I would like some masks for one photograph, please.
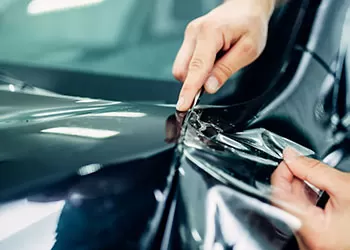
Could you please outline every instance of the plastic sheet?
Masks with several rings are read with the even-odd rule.
[[[294,148],[304,155],[313,156],[313,151],[264,129],[254,129],[238,132],[218,114],[208,116],[205,109],[190,111],[183,128],[178,149],[178,181],[174,198],[173,212],[168,214],[168,224],[171,224],[171,230],[165,231],[163,239],[167,241],[166,248],[181,249],[224,249],[247,250],[285,249],[294,232],[302,226],[302,222],[282,208],[286,206],[295,206],[280,198],[273,197],[275,187],[271,183],[271,177],[277,167],[282,160],[283,149],[289,146]],[[312,186],[305,184],[305,191],[310,192],[317,196]]]
[[[23,202],[7,203],[0,207],[0,221],[12,225],[12,233],[0,231],[0,249],[12,250],[23,249],[28,250],[37,249],[37,240],[44,250],[79,249],[93,250],[98,249],[106,250],[119,248],[126,249],[194,249],[283,250],[288,245],[296,230],[302,226],[302,221],[291,214],[286,205],[297,208],[297,204],[291,204],[287,197],[275,196],[271,177],[282,158],[282,150],[287,146],[292,146],[305,155],[313,156],[313,151],[264,129],[250,129],[238,120],[234,120],[235,108],[199,108],[188,113],[185,124],[183,122],[186,115],[180,113],[169,116],[172,110],[142,107],[138,112],[144,112],[153,124],[159,125],[154,132],[158,137],[147,130],[146,137],[137,137],[136,130],[140,120],[134,117],[131,123],[110,123],[111,128],[118,124],[120,131],[135,125],[129,150],[117,156],[112,145],[126,148],[125,139],[119,141],[111,138],[102,142],[117,142],[121,144],[108,144],[98,143],[105,155],[97,154],[94,158],[96,163],[82,166],[76,170],[76,174],[51,185],[31,185],[33,188],[17,195]],[[136,151],[143,156],[135,159],[135,153],[121,163],[114,160]],[[145,148],[154,147],[156,138],[163,150],[151,150],[148,154],[142,153]],[[164,126],[164,118],[156,119],[160,115],[167,117],[165,134],[158,136],[159,128]],[[304,185],[305,191],[315,198],[317,194],[308,185]],[[83,122],[89,117],[75,114],[76,122]],[[20,220],[28,210],[32,215],[31,220]],[[107,108],[121,109],[125,105],[119,104]],[[134,144],[147,143],[143,148],[135,148]],[[57,161],[50,160],[46,162],[50,166]],[[98,126],[105,123],[100,117]],[[65,158],[69,166],[71,158]],[[142,123],[142,128],[151,127]],[[104,163],[107,159],[114,164]],[[18,214],[10,216],[8,212]],[[177,141],[176,147],[171,146]],[[29,223],[35,219],[36,223]],[[75,150],[80,147],[71,147]]]

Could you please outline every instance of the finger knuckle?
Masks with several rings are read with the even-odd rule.
[[[213,33],[216,29],[216,22],[211,20],[207,20],[209,21],[205,21],[200,24],[200,32],[203,33]]]
[[[205,64],[204,60],[198,57],[196,57],[192,59],[189,66],[189,70],[194,71],[203,70],[205,68]]]
[[[185,30],[185,35],[189,35],[195,33],[198,28],[199,25],[197,20],[193,20],[195,21],[191,21],[187,26]]]
[[[227,79],[228,78],[233,74],[233,69],[224,63],[218,63],[216,64],[217,72]]]
[[[246,40],[242,45],[242,52],[250,57],[250,58],[255,59],[259,56],[259,52],[258,47],[254,41],[252,40],[254,39],[246,39]]]
[[[261,27],[263,22],[263,20],[260,14],[254,13],[256,14],[252,13],[249,17],[246,18],[246,23],[247,27],[251,28],[252,27],[256,28],[257,27]]]

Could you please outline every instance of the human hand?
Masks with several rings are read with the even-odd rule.
[[[227,81],[229,77],[242,68],[254,61],[262,52],[265,47],[267,38],[268,23],[276,2],[276,0],[228,0],[220,6],[203,16],[193,21],[187,26],[183,43],[178,53],[173,66],[173,76],[184,83],[178,99],[177,110],[182,111],[187,111],[193,102],[195,96],[204,84],[207,93],[214,93]],[[217,61],[217,55],[220,51],[224,54]]]
[[[350,228],[350,174],[341,172],[326,165],[319,161],[299,155],[294,149],[286,149],[284,152],[284,160],[275,171],[272,176],[271,181],[274,188],[273,197],[279,207],[293,214],[301,220],[302,224],[301,229],[297,232],[296,236],[300,250],[341,250],[350,249],[350,239],[348,235]],[[304,181],[305,181],[326,192],[330,197],[324,209],[320,208],[315,205],[317,196],[308,188]]]

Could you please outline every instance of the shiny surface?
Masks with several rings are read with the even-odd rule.
[[[315,157],[326,155],[327,162],[341,162],[344,169],[348,164],[348,153],[343,144],[331,149],[336,140],[332,126],[315,118],[315,108],[330,71],[325,67],[339,47],[333,42],[316,52],[324,56],[325,64],[315,60],[311,53],[294,49],[294,42],[303,47],[309,39],[309,28],[316,30],[321,26],[313,25],[314,13],[319,20],[325,12],[318,8],[319,2],[313,1],[309,8],[306,1],[292,1],[270,41],[265,55],[240,78],[240,74],[224,91],[228,98],[222,102],[220,93],[212,99],[226,106],[198,105],[187,115],[175,112],[175,105],[163,105],[176,97],[176,87],[168,82],[69,71],[2,63],[0,67],[16,77],[1,78],[0,103],[0,245],[0,250],[99,249],[244,249],[254,250],[282,249],[301,225],[301,221],[287,213],[279,206],[285,201],[275,198],[270,178],[281,159],[281,150],[289,144],[308,156],[315,152]],[[144,62],[138,53],[132,53],[127,49],[121,55],[119,64],[111,64],[113,73],[138,74],[163,78],[170,71],[162,60]],[[140,100],[151,101],[159,105],[139,104],[61,96],[50,91],[77,96],[97,97],[112,100]],[[176,46],[161,46],[152,40],[152,45],[160,55],[170,47],[176,52]],[[315,199],[318,192],[304,182],[305,191]],[[321,33],[313,32],[311,39],[322,41]],[[44,55],[41,61],[57,63],[52,57]],[[100,72],[102,64],[98,61],[93,68]],[[30,87],[27,82],[52,91]],[[345,1],[338,2],[337,8],[346,5]],[[339,25],[341,14],[332,25]],[[143,51],[149,51],[149,46],[141,46]],[[137,54],[137,64],[130,54]],[[144,59],[158,58],[147,54]],[[157,91],[153,95],[150,86]]]
[[[0,225],[9,225],[0,231],[0,249],[18,249],[18,242],[27,249],[114,249],[116,243],[126,248],[138,248],[143,240],[146,246],[155,236],[162,218],[154,215],[161,214],[167,194],[167,176],[171,176],[171,166],[174,144],[166,141],[165,119],[173,112],[173,108],[112,102],[88,99],[39,95],[9,91],[0,91],[1,106],[0,111],[0,136],[4,142],[0,147],[0,191]],[[21,198],[8,203],[2,202],[18,198]]]
[[[253,249],[272,249],[281,249],[301,222],[270,204],[270,177],[277,165],[281,160],[281,150],[288,145],[295,147],[307,155],[313,152],[264,129],[241,130],[255,117],[249,110],[249,104],[226,107],[197,106],[187,114],[180,113],[172,114],[175,108],[162,105],[143,105],[57,96],[47,96],[14,92],[10,90],[0,92],[2,103],[0,129],[0,136],[8,142],[2,146],[1,199],[20,197],[27,206],[16,203],[7,203],[0,210],[8,223],[14,225],[11,233],[3,234],[0,249],[18,249],[17,242],[26,242],[26,249],[38,249],[31,239],[36,236],[35,231],[45,236],[39,249],[113,249],[116,245],[131,249],[156,249],[161,248],[192,249],[202,245],[206,249],[236,245]],[[281,227],[282,238],[272,231],[267,235],[252,222],[250,217],[245,218],[240,211],[251,211],[248,215],[258,219],[263,226]],[[32,220],[20,220],[28,210],[33,216]],[[251,238],[250,231],[272,240],[262,240],[258,237]],[[243,237],[225,235],[230,231],[235,232]],[[174,156],[174,143],[180,139],[177,150]]]
[[[221,123],[221,109],[216,112],[217,116],[211,115],[209,120],[206,115],[207,109],[198,109],[189,112],[183,140],[178,147],[181,156],[179,160],[177,192],[174,201],[174,212],[169,214],[168,220],[171,230],[165,233],[165,239],[171,239],[167,246],[171,249],[249,249],[253,250],[266,249],[284,249],[288,242],[293,236],[293,232],[301,227],[301,222],[276,205],[276,199],[271,204],[273,187],[271,183],[271,176],[278,165],[282,160],[282,150],[289,146],[295,148],[304,155],[312,156],[314,152],[304,147],[264,129],[255,129],[242,132],[234,132],[234,126]]]
[[[110,75],[152,79],[173,80],[171,72],[172,62],[183,37],[183,32],[187,23],[197,16],[206,13],[219,4],[222,0],[194,0],[190,2],[183,0],[168,1],[156,0],[121,0],[117,1],[99,0],[63,0],[59,1],[47,0],[8,0],[0,2],[0,11],[2,18],[0,33],[3,38],[0,42],[0,62],[13,62],[28,65],[98,73]]]
[[[221,0],[193,0],[189,2],[185,0],[150,1],[144,0],[105,1],[101,4],[75,10],[44,14],[39,16],[25,15],[20,9],[25,10],[28,2],[19,0],[14,4],[6,6],[0,33],[6,34],[0,42],[0,68],[5,72],[28,83],[54,92],[68,95],[130,102],[135,101],[148,101],[156,103],[176,103],[181,85],[174,81],[171,71],[173,60],[181,44],[186,25],[193,19],[207,12],[221,2]],[[267,53],[250,69],[239,71],[220,90],[216,95],[203,95],[202,102],[207,103],[219,102],[222,98],[227,97],[226,104],[254,98],[275,84],[280,75],[286,61],[291,54],[293,46],[304,11],[300,6],[309,0],[295,0],[276,10],[271,21]]]
[[[1,198],[5,198],[39,184],[49,183],[74,174],[82,167],[93,164],[107,165],[145,158],[151,155],[165,151],[173,147],[165,141],[165,119],[172,114],[173,109],[166,107],[142,105],[84,99],[30,95],[19,93],[12,93],[0,91],[1,106],[0,111],[0,136],[5,143],[0,144],[0,179]]]
[[[12,226],[0,232],[0,249],[17,249],[19,241],[29,249],[113,249],[117,246],[129,249],[192,249],[200,246],[209,249],[236,245],[238,249],[248,247],[252,249],[281,249],[285,242],[272,230],[268,236],[251,222],[251,218],[256,217],[264,226],[280,227],[286,240],[292,236],[292,231],[300,227],[300,220],[269,204],[271,190],[270,177],[281,159],[281,150],[287,146],[293,146],[306,155],[313,154],[310,150],[264,129],[240,130],[245,123],[238,111],[245,112],[245,106],[195,108],[187,114],[179,113],[172,115],[173,108],[156,105],[144,105],[57,96],[48,96],[6,91],[0,91],[2,103],[0,129],[0,136],[8,143],[1,145],[1,200],[18,199],[0,206],[0,224],[7,223]],[[40,235],[42,239],[39,247],[32,239]],[[266,240],[249,236],[252,230]],[[179,144],[174,155],[174,143],[179,140]],[[246,219],[244,211],[250,211]]]

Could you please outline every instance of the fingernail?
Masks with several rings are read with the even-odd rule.
[[[181,111],[182,109],[182,107],[185,103],[185,98],[184,97],[180,97],[178,100],[177,104],[176,109]]]
[[[214,76],[210,76],[205,84],[206,89],[211,92],[216,92],[219,87],[219,83],[216,77]]]
[[[298,151],[291,147],[287,147],[283,152],[283,158],[285,162],[289,163],[293,161],[300,156],[302,155],[298,152]]]

